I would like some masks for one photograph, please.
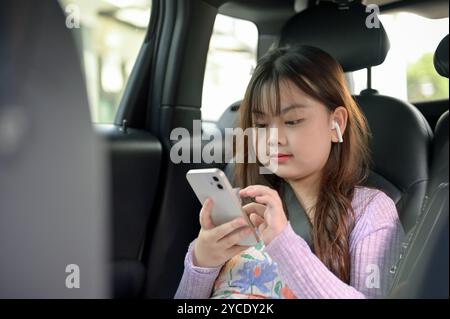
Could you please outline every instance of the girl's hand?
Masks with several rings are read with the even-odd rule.
[[[194,247],[193,262],[195,266],[202,267],[213,268],[221,266],[232,257],[249,248],[246,246],[240,246],[236,244],[253,232],[243,217],[237,218],[219,226],[214,225],[211,218],[211,214],[213,203],[211,199],[207,199],[202,208],[200,214],[200,221],[201,229]]]
[[[249,215],[254,226],[258,228],[263,240],[266,245],[270,243],[274,238],[284,230],[288,223],[281,200],[277,192],[269,187],[258,185],[252,185],[240,191],[240,197],[250,197],[255,199],[256,203],[251,203],[243,207],[244,211]]]

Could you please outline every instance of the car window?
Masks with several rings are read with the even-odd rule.
[[[235,102],[243,99],[245,91],[253,70],[256,64],[257,52],[258,32],[256,26],[251,22],[230,17],[218,14],[216,18],[210,42],[205,72],[202,96],[202,119],[208,121],[217,121],[228,106]]]
[[[372,68],[372,87],[382,94],[413,102],[417,102],[448,99],[449,93],[448,80],[437,74],[433,62],[433,55],[440,41],[448,34],[449,26],[449,19],[429,19],[410,13],[401,12],[392,14],[381,14],[380,19],[385,28],[390,40],[391,48],[385,61],[382,65]],[[367,80],[367,70],[361,70],[353,73],[354,83],[354,92],[357,93],[366,88]]]
[[[66,14],[66,26],[74,30],[85,75],[92,121],[96,123],[112,123],[114,119],[124,88],[137,57],[138,52],[143,42],[149,22],[151,9],[151,0],[100,0],[96,1],[86,0],[58,0]]]

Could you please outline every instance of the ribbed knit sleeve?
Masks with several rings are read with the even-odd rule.
[[[176,293],[174,297],[176,299],[205,299],[210,297],[215,279],[216,279],[222,267],[212,268],[195,267],[192,260],[195,242],[195,239],[189,246],[188,251],[185,257],[184,266],[184,271]]]
[[[305,241],[294,232],[290,224],[266,247],[266,251],[278,265],[280,275],[297,297],[302,298],[380,298],[385,297],[390,287],[391,279],[390,268],[396,262],[404,234],[400,223],[395,205],[389,197],[378,190],[368,205],[356,207],[364,211],[356,212],[359,217],[350,237],[351,273],[350,284],[346,284],[333,274],[314,254]]]

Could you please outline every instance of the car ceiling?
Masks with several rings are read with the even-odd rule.
[[[304,9],[315,2],[310,0],[204,0],[219,8],[219,13],[230,16],[247,20],[252,21],[258,25],[264,24],[268,21],[284,21],[294,14]],[[381,10],[386,12],[403,11],[414,13],[429,18],[435,19],[444,18],[449,16],[449,4],[448,0],[361,0],[365,4],[376,4],[380,6]],[[336,1],[334,0],[320,0],[323,1]]]

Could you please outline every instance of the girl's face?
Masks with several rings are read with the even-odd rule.
[[[344,132],[347,113],[342,111],[343,107],[338,107],[334,113],[330,112],[325,105],[313,99],[300,90],[292,82],[284,81],[280,86],[280,115],[272,115],[267,106],[262,107],[268,112],[252,113],[253,126],[257,128],[275,128],[278,136],[257,137],[257,148],[262,147],[264,142],[267,149],[277,146],[277,152],[271,154],[271,161],[277,165],[274,173],[285,180],[295,180],[304,178],[321,171],[328,159],[331,150],[332,142],[337,141],[336,133],[331,127],[333,119],[340,124],[342,132]],[[345,113],[343,119],[340,113]]]

